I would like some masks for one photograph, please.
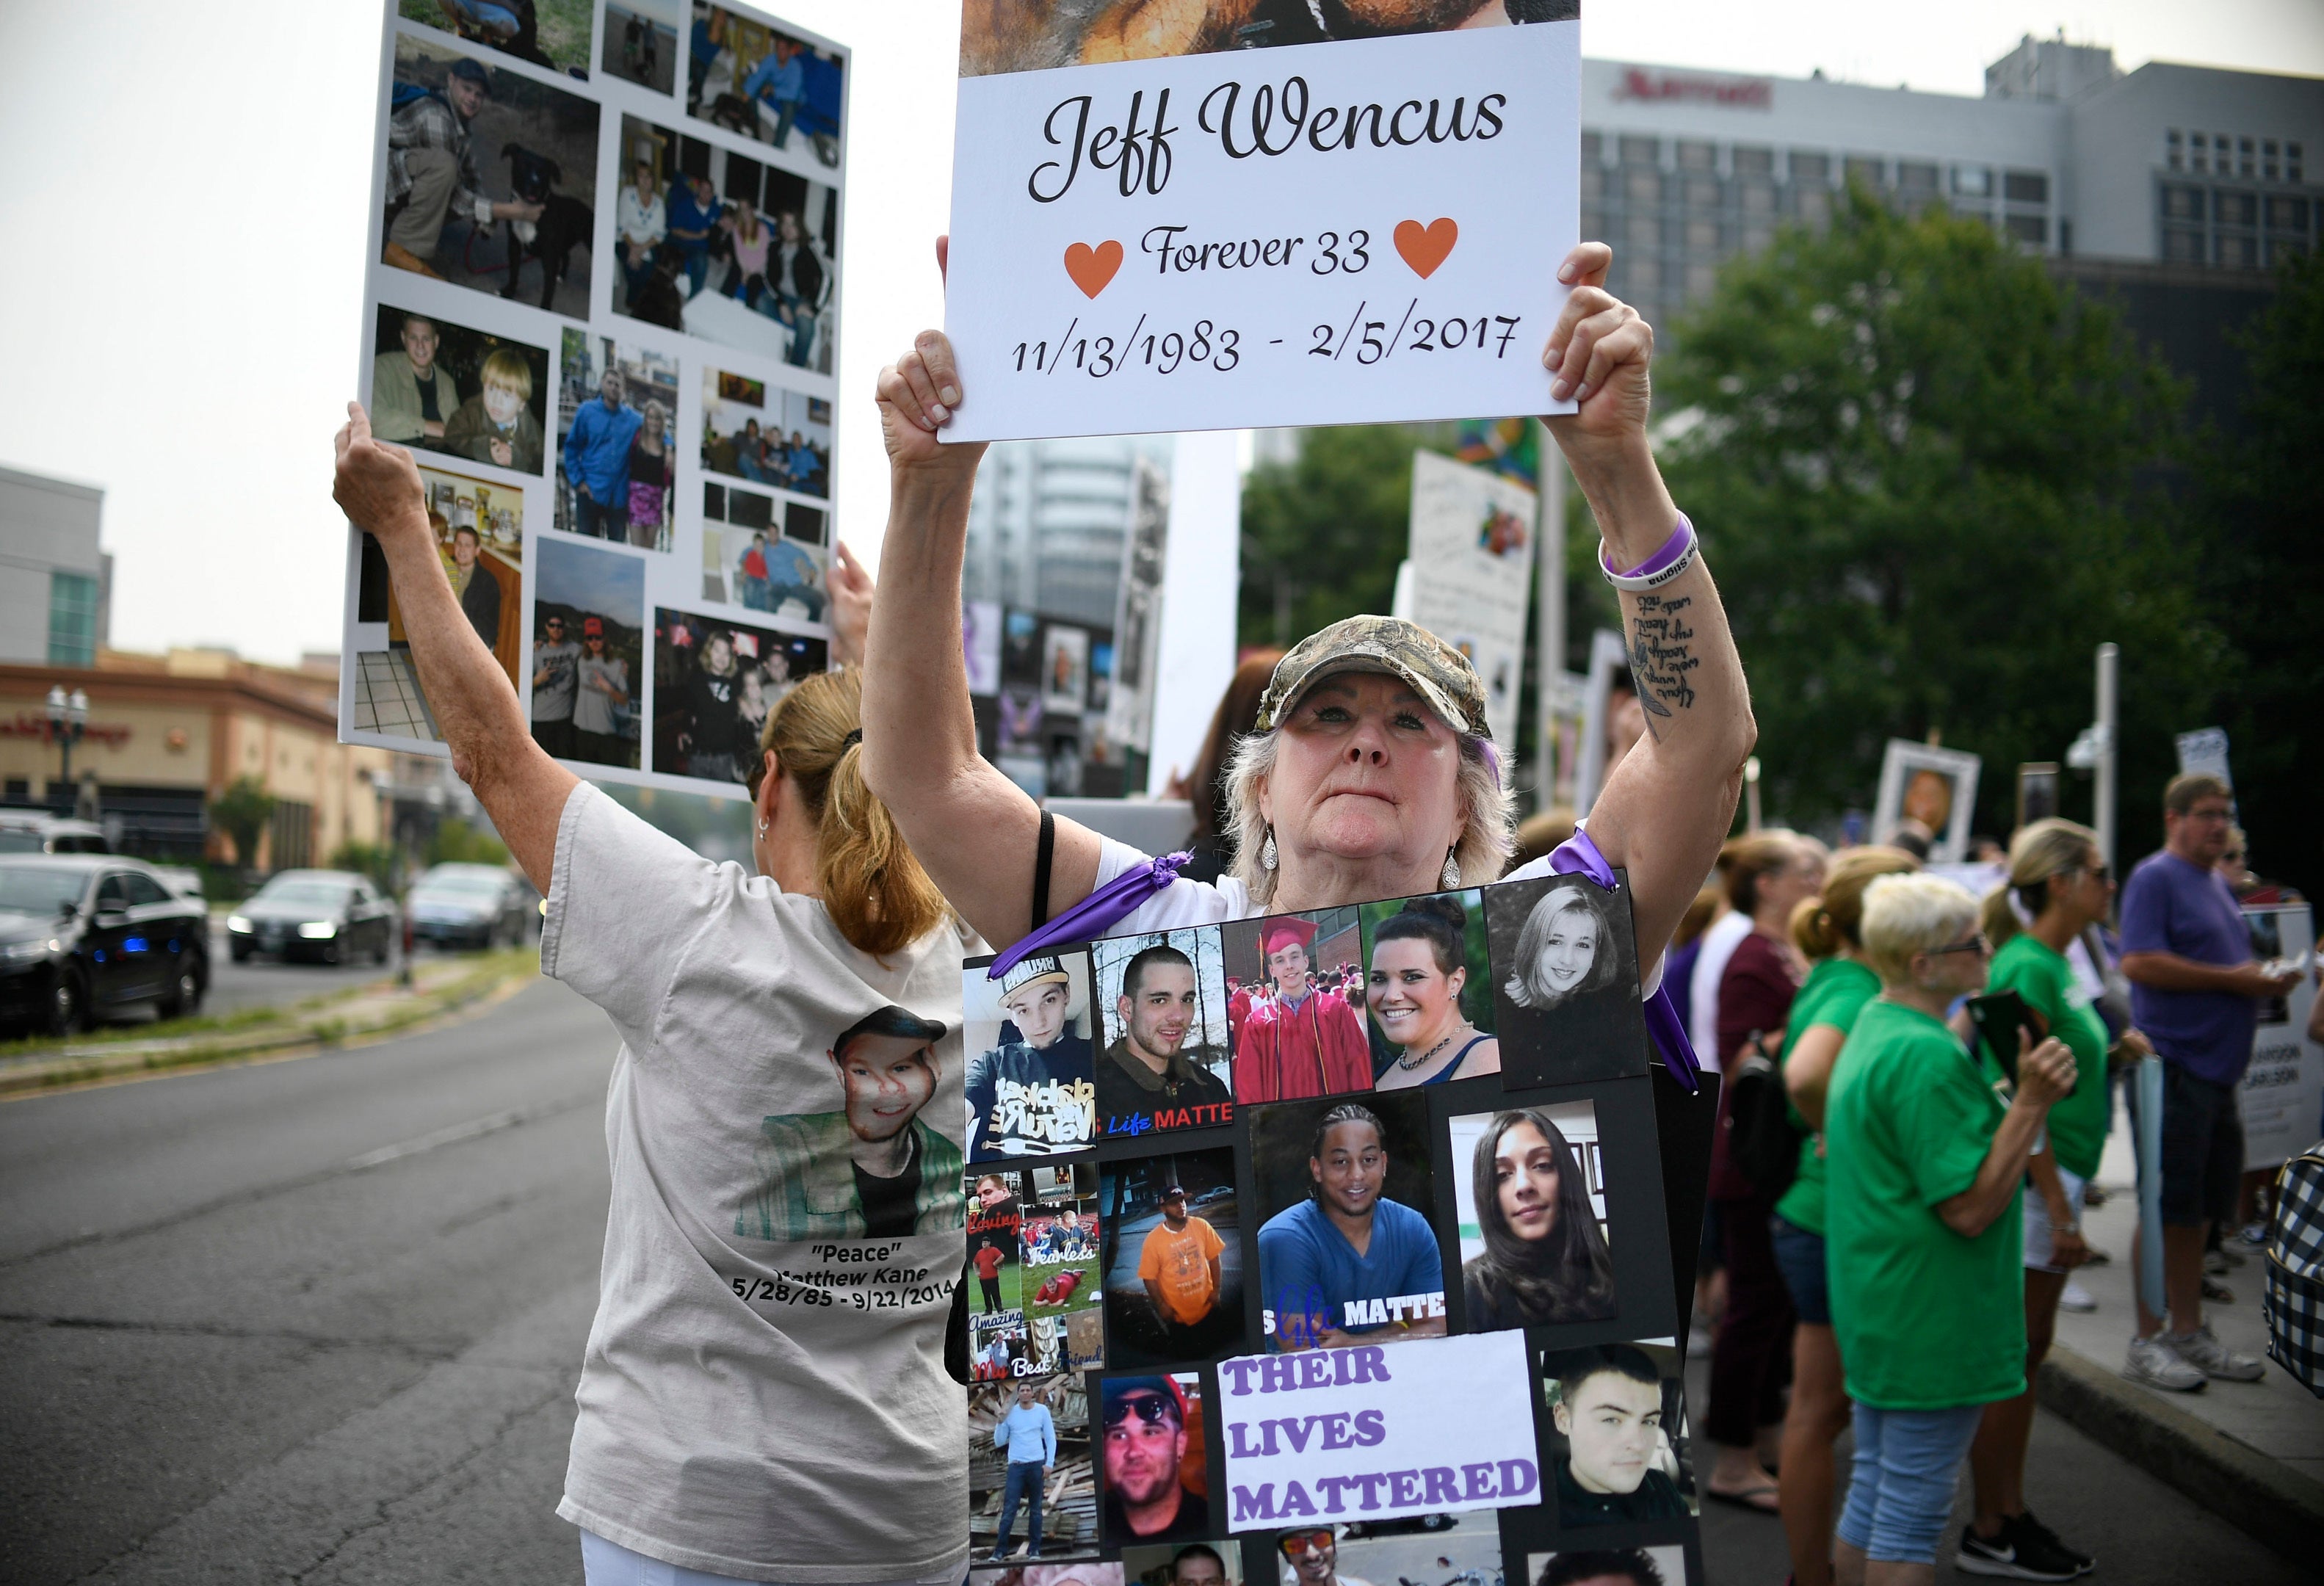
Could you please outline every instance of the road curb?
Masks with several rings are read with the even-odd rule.
[[[299,1020],[242,1032],[189,1036],[180,1041],[139,1043],[65,1057],[30,1061],[0,1071],[0,1102],[89,1085],[366,1045],[389,1037],[420,1033],[450,1017],[504,1000],[537,976],[538,971],[521,964],[465,977],[446,987],[416,994],[410,1003],[390,1007],[383,1018],[357,1023],[342,1016],[346,1010],[321,1009]]]
[[[2312,1563],[2324,1538],[2324,1486],[2063,1345],[2055,1343],[2037,1375],[2038,1402],[2116,1453],[2129,1460],[2210,1511],[2299,1563]]]

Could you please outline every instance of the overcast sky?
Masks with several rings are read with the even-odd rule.
[[[0,463],[105,487],[104,543],[115,556],[112,637],[124,649],[215,641],[270,660],[338,647],[344,539],[328,494],[330,435],[355,383],[380,13],[360,0],[260,0],[226,9],[158,0],[15,0],[0,12],[0,338],[12,374],[0,387]],[[1708,69],[1834,77],[1943,92],[1979,94],[1983,68],[2029,32],[2112,45],[2125,69],[2154,59],[2324,76],[2324,6],[2316,0],[1953,0],[1944,7],[1869,5],[1860,0],[1592,0],[1584,7],[1586,54]],[[942,310],[930,244],[946,212],[958,0],[789,0],[767,7],[855,49],[842,304],[839,529],[861,550],[875,547],[885,511],[884,473],[868,392],[879,365]]]

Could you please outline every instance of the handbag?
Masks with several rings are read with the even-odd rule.
[[[2263,1317],[2268,1332],[2268,1355],[2319,1397],[2324,1397],[2324,1141],[2284,1163],[2277,1176],[2276,1205],[2268,1249]]]
[[[1729,1100],[1725,1126],[1729,1130],[1729,1159],[1762,1196],[1772,1202],[1786,1192],[1795,1178],[1804,1134],[1794,1121],[1780,1062],[1756,1048],[1730,1070],[1727,1081]]]

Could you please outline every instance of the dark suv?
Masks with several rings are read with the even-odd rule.
[[[200,904],[173,895],[149,866],[135,861],[98,854],[0,854],[0,1023],[65,1035],[132,1007],[153,1003],[164,1018],[197,1012],[208,984],[208,917]]]

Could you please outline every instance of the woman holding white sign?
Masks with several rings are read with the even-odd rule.
[[[1497,880],[1511,845],[1509,797],[1485,718],[1483,685],[1467,659],[1425,631],[1394,619],[1355,616],[1309,637],[1282,660],[1226,779],[1238,849],[1233,871],[1213,886],[1176,879],[1176,866],[1050,816],[978,754],[961,642],[961,574],[971,495],[983,446],[939,440],[964,393],[947,337],[930,330],[880,377],[878,395],[891,466],[891,506],[866,678],[866,772],[940,887],[989,940],[1013,943],[1038,926],[1065,941],[1436,892]],[[1548,421],[1604,533],[1600,567],[1620,595],[1650,733],[1602,790],[1584,835],[1520,875],[1581,869],[1606,886],[1627,869],[1640,963],[1654,964],[1711,864],[1730,822],[1755,733],[1739,659],[1692,530],[1665,488],[1646,438],[1653,333],[1637,313],[1602,289],[1612,251],[1592,242],[1574,248],[1558,270],[1572,293],[1546,343],[1542,397],[1579,407]],[[1649,1019],[1675,1073],[1693,1070],[1674,1013]]]

